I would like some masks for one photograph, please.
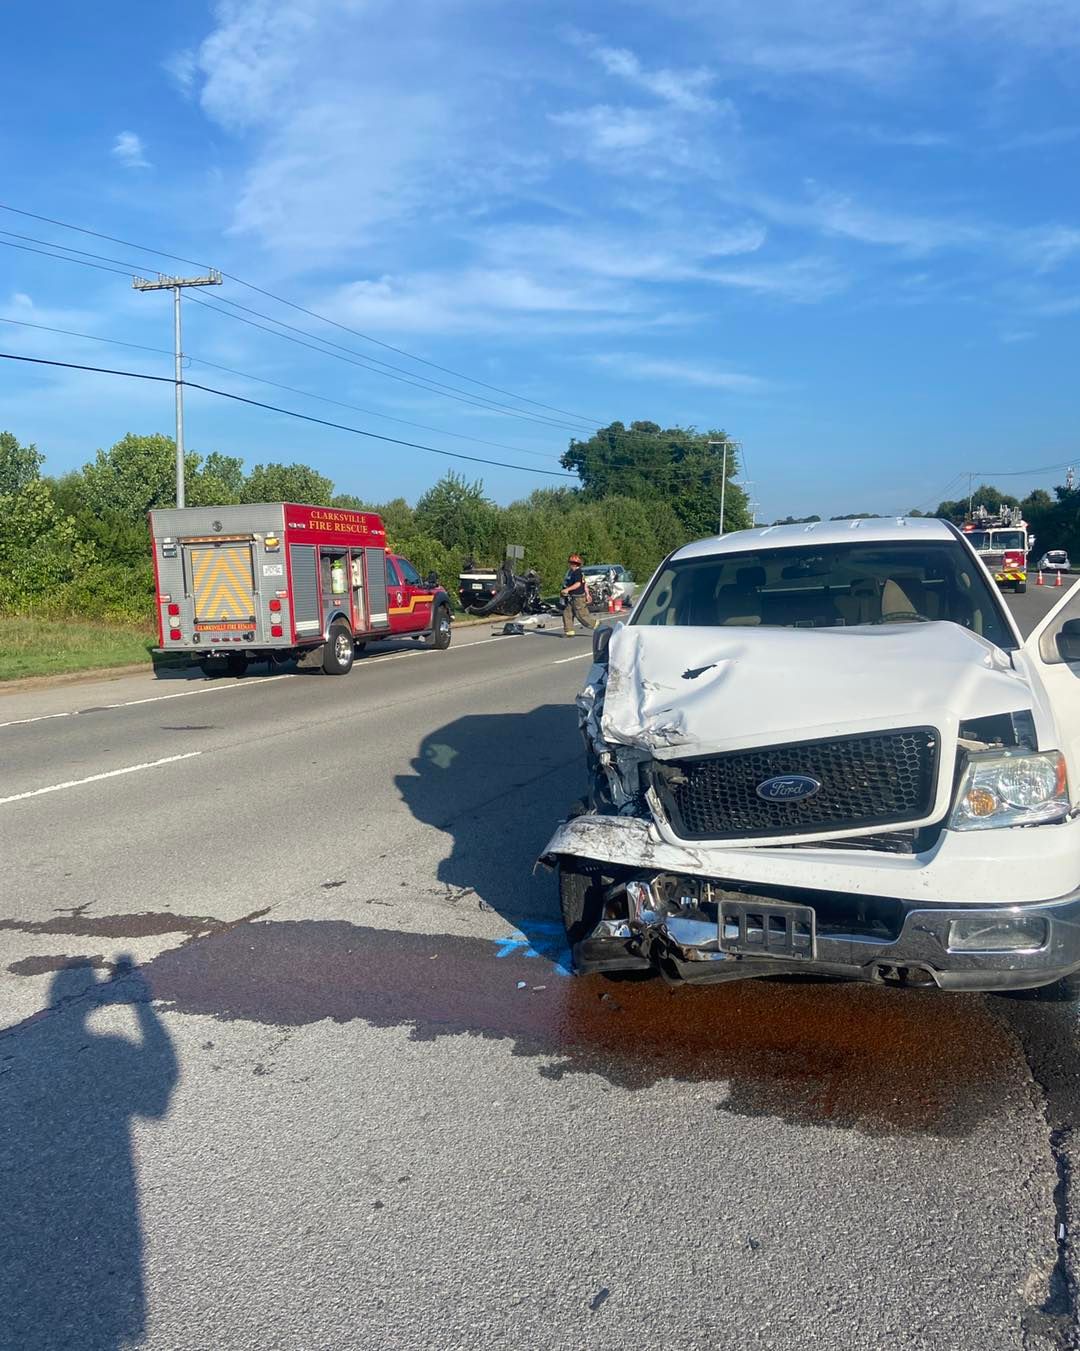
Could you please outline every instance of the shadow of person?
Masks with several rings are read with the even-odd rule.
[[[133,1117],[164,1117],[179,1072],[172,1042],[150,1004],[148,989],[128,958],[119,959],[113,979],[101,980],[89,966],[73,965],[58,971],[51,985],[49,1010],[9,1031],[0,1045],[0,1345],[26,1351],[112,1351],[141,1339],[145,1331],[146,1305],[142,1263],[143,1240],[131,1128]],[[129,1004],[139,1029],[139,1040],[90,1028],[87,1017],[104,1004]]]
[[[585,786],[585,758],[574,705],[570,701],[517,712],[465,715],[425,736],[407,774],[394,782],[415,819],[451,835],[450,853],[438,864],[437,878],[462,898],[474,894],[483,907],[496,911],[540,953],[568,962],[555,885],[549,875],[533,876],[536,858]]]

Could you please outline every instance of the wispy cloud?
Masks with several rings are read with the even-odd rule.
[[[769,382],[753,375],[688,361],[652,357],[631,353],[600,353],[593,357],[594,363],[618,375],[635,379],[695,386],[745,394],[761,393],[770,387]]]
[[[625,80],[637,88],[685,112],[697,113],[714,111],[718,106],[717,102],[705,92],[715,78],[712,72],[704,68],[685,70],[662,68],[651,70],[644,67],[636,54],[629,49],[595,45],[590,53],[609,75]]]
[[[1063,125],[1054,127],[1018,133],[1001,142],[999,148],[1006,151],[1031,149],[1052,148],[1073,142],[1080,138],[1080,125]]]
[[[190,94],[195,86],[198,70],[197,53],[190,49],[184,49],[173,54],[162,63],[163,68],[183,94]]]
[[[146,156],[144,144],[141,138],[135,133],[131,131],[122,131],[117,135],[111,151],[112,156],[127,169],[143,169],[152,167]]]

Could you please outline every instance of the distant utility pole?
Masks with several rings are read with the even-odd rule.
[[[183,287],[219,285],[223,282],[222,273],[212,269],[208,275],[192,278],[169,277],[160,273],[156,282],[137,277],[133,278],[133,288],[140,291],[172,290],[174,294],[175,395],[176,491],[176,505],[181,508],[185,506],[185,478],[183,424],[183,400],[181,316],[181,293]]]
[[[724,441],[712,440],[707,443],[709,447],[722,447],[723,451],[720,515],[718,535],[723,537],[724,531],[724,509],[726,488],[728,447],[736,444],[725,439]]]

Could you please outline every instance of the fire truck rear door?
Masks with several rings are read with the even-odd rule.
[[[386,630],[390,629],[390,620],[388,611],[386,557],[384,549],[374,547],[364,548],[364,555],[367,580],[368,614],[369,624],[372,631]]]
[[[255,622],[255,595],[251,540],[234,538],[217,541],[185,544],[188,583],[194,602],[194,616],[197,629],[253,627]]]

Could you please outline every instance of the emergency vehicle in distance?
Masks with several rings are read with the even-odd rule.
[[[154,654],[183,655],[212,675],[224,665],[230,675],[243,675],[249,661],[284,662],[298,658],[303,666],[320,665],[327,674],[346,674],[368,640],[401,636],[425,637],[433,648],[446,649],[451,641],[450,599],[433,577],[424,582],[410,563],[387,550],[385,528],[377,513],[292,504],[272,503],[154,510],[149,513],[154,568],[159,645]]]
[[[1028,554],[1034,543],[1034,535],[1029,538],[1028,529],[1019,507],[1010,508],[1002,505],[998,513],[992,513],[982,506],[977,507],[962,527],[969,542],[999,584],[1021,594],[1026,591]]]

